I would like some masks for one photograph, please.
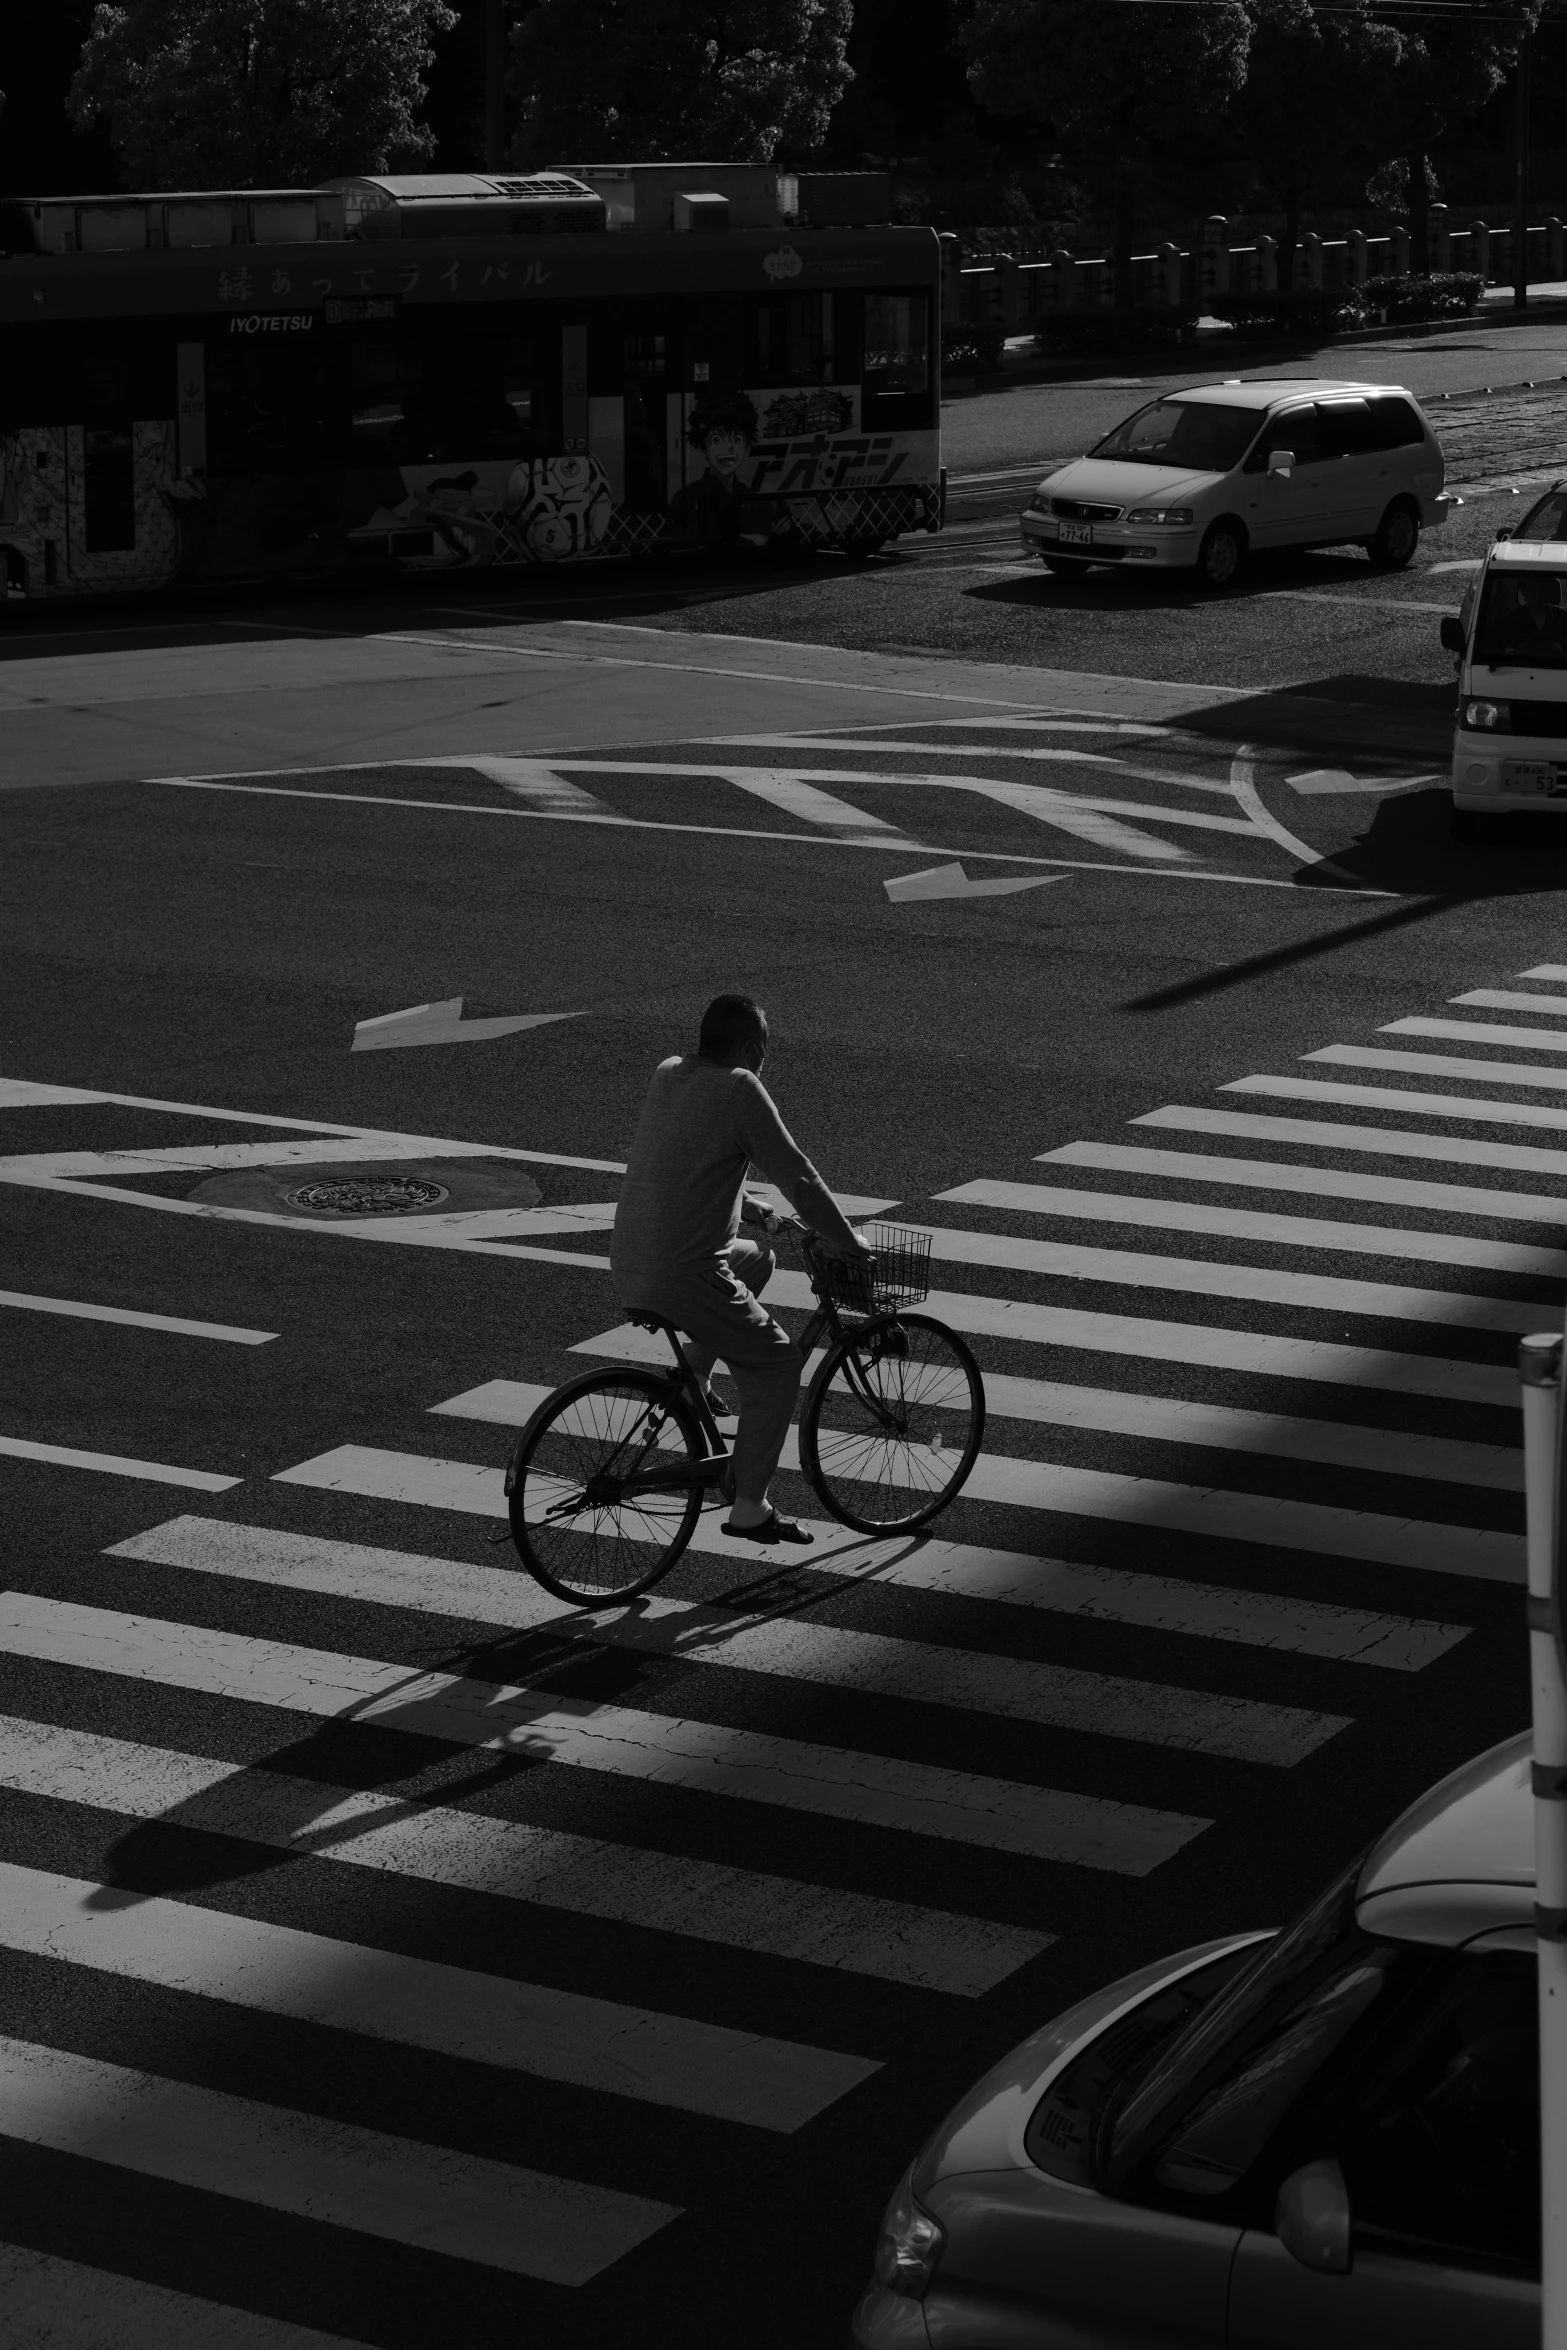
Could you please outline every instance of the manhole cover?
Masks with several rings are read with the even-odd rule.
[[[287,1204],[308,1213],[352,1217],[410,1213],[437,1207],[451,1196],[447,1188],[435,1182],[401,1176],[386,1175],[318,1182],[290,1191]]]

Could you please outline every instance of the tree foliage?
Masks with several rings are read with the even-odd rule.
[[[982,102],[999,113],[1032,112],[1112,165],[1116,186],[1115,261],[1118,302],[1129,299],[1131,254],[1137,196],[1150,168],[1178,157],[1182,142],[1215,125],[1245,81],[1253,18],[1242,0],[1183,0],[1178,6],[1104,6],[1101,0],[979,0],[964,35],[973,87]]]
[[[1281,285],[1290,286],[1302,209],[1325,178],[1356,154],[1367,164],[1382,152],[1386,82],[1401,58],[1401,37],[1392,25],[1375,20],[1364,0],[1339,0],[1333,14],[1320,13],[1308,0],[1251,0],[1254,25],[1245,87],[1233,105],[1230,126],[1235,151],[1253,181],[1276,197],[1286,217],[1279,255]]]
[[[538,0],[513,33],[513,84],[522,118],[516,147],[520,161],[671,159],[770,161],[781,147],[810,149],[822,141],[833,107],[851,77],[846,55],[853,0]]]
[[[417,168],[432,155],[432,135],[418,122],[433,36],[457,22],[445,0],[104,0],[96,9],[67,105],[79,127],[106,121],[130,185],[309,184],[333,172]]]

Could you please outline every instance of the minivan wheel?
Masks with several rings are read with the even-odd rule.
[[[1210,527],[1204,538],[1198,555],[1196,568],[1199,582],[1208,590],[1221,591],[1231,586],[1240,572],[1244,555],[1244,542],[1238,526],[1227,521],[1219,521]]]
[[[1390,507],[1384,516],[1377,532],[1366,544],[1371,563],[1378,569],[1398,569],[1407,567],[1417,550],[1419,538],[1419,518],[1408,504],[1398,503]]]

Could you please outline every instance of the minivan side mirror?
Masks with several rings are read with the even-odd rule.
[[[1291,475],[1296,462],[1295,454],[1292,450],[1275,447],[1268,452],[1266,470],[1269,475],[1280,474],[1286,477]]]
[[[1440,642],[1443,648],[1461,657],[1466,650],[1466,637],[1463,621],[1458,616],[1444,615],[1440,622]]]
[[[1343,2275],[1351,2269],[1351,2213],[1347,2189],[1340,2165],[1334,2159],[1319,2159],[1306,2164],[1287,2177],[1279,2189],[1275,2212],[1275,2233],[1287,2251],[1303,2266],[1318,2273]]]

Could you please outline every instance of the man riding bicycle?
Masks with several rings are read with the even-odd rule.
[[[661,1314],[686,1334],[685,1357],[704,1386],[721,1356],[739,1389],[740,1415],[733,1453],[731,1509],[722,1531],[754,1543],[810,1543],[811,1534],[773,1509],[768,1494],[791,1420],[804,1365],[798,1345],[759,1301],[776,1263],[765,1242],[738,1237],[739,1222],[780,1230],[766,1203],[745,1193],[746,1172],[754,1162],[831,1254],[853,1258],[870,1253],[785,1127],[759,1076],[769,1042],[766,1015],[749,995],[723,994],[703,1014],[697,1053],[661,1062],[645,1096],[611,1237],[611,1268],[623,1306]]]

